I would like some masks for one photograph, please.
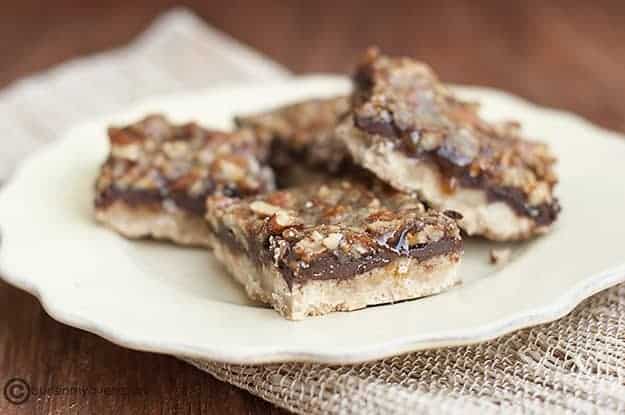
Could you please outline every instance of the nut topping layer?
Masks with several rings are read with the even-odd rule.
[[[224,197],[209,197],[207,203],[207,218],[214,232],[220,240],[248,256],[260,266],[270,266],[278,268],[290,286],[295,281],[301,282],[311,279],[339,279],[350,278],[376,267],[385,265],[400,257],[411,257],[420,262],[439,255],[459,255],[462,245],[459,231],[454,220],[445,214],[428,209],[413,195],[397,192],[376,181],[372,184],[345,180],[332,180],[321,186],[314,185],[278,191],[241,200]]]
[[[269,140],[258,137],[248,129],[230,133],[206,130],[194,123],[174,125],[161,115],[151,115],[139,122],[122,128],[112,127],[108,131],[111,148],[110,156],[103,166],[96,184],[96,208],[103,208],[119,199],[131,205],[162,206],[166,209],[180,209],[199,215],[204,214],[206,197],[213,194],[236,197],[256,194],[274,189],[274,180],[272,171],[260,163],[268,157]]]
[[[345,148],[338,140],[334,139],[334,129],[340,120],[349,110],[349,98],[344,96],[325,99],[313,99],[282,107],[265,113],[236,118],[237,125],[254,129],[259,135],[269,135],[275,139],[271,164],[279,169],[288,167],[294,163],[303,161],[311,167],[321,167],[334,172],[339,170],[347,155]]]
[[[355,77],[356,88],[352,121],[355,128],[366,133],[367,146],[388,145],[405,156],[435,163],[446,178],[448,191],[453,192],[456,186],[484,188],[491,199],[504,201],[519,214],[533,218],[537,222],[548,224],[554,220],[559,212],[559,205],[552,192],[557,180],[553,168],[555,159],[545,144],[525,140],[521,137],[519,124],[514,122],[499,124],[488,123],[479,117],[477,104],[459,100],[438,79],[427,65],[405,58],[391,58],[379,55],[377,51],[372,49],[358,68]]]

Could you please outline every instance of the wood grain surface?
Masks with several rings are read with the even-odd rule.
[[[366,2],[353,0],[304,2],[231,0],[218,2],[198,1],[183,2],[211,23],[297,72],[348,72],[364,48],[374,43],[389,53],[411,55],[430,62],[446,81],[498,87],[542,104],[574,111],[604,126],[625,132],[625,4],[621,1],[528,1],[520,2],[459,0]],[[171,357],[126,350],[90,334],[60,324],[48,317],[33,297],[0,282],[0,388],[13,376],[27,380],[34,392],[25,404],[13,405],[0,395],[0,414],[60,413],[76,414],[235,413],[279,413],[283,411],[243,391],[223,383]],[[74,57],[121,45],[142,31],[154,17],[175,4],[171,1],[155,0],[127,1],[115,0],[73,1],[4,0],[0,6],[0,86]],[[2,145],[10,145],[10,137],[3,137]]]

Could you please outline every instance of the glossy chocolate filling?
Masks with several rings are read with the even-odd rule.
[[[197,195],[190,195],[186,191],[178,190],[136,189],[131,188],[125,189],[121,189],[113,185],[96,195],[95,206],[99,208],[106,208],[116,201],[120,200],[133,207],[154,206],[159,206],[165,200],[172,200],[178,208],[191,214],[200,216],[204,216],[206,212],[205,202],[207,197],[214,193],[214,187],[210,186],[204,193]],[[222,194],[229,197],[241,197],[240,191],[233,187],[226,187],[220,190]]]
[[[537,205],[530,205],[526,194],[518,188],[494,184],[490,178],[483,174],[475,176],[471,175],[470,168],[471,160],[460,154],[444,146],[432,151],[419,150],[414,144],[411,136],[415,131],[403,131],[396,126],[391,117],[388,122],[369,118],[354,116],[354,122],[356,127],[369,134],[379,135],[397,140],[397,148],[409,157],[423,160],[437,165],[442,174],[448,178],[454,178],[458,184],[464,187],[480,189],[485,191],[489,202],[501,201],[505,203],[519,215],[529,217],[539,225],[548,225],[555,221],[561,209],[557,199],[550,203],[544,203]]]
[[[384,266],[402,257],[410,257],[422,262],[437,256],[459,253],[463,250],[462,240],[449,237],[445,237],[435,242],[408,247],[404,237],[408,230],[404,230],[396,241],[391,241],[379,239],[374,253],[362,256],[358,258],[343,253],[339,250],[328,251],[316,257],[304,267],[297,264],[298,260],[292,251],[292,244],[286,244],[287,248],[278,261],[278,269],[290,289],[295,282],[304,283],[309,280],[328,280],[332,279],[341,280],[350,279],[375,268]],[[253,261],[260,270],[264,266],[274,267],[274,260],[268,238],[262,246],[256,239],[248,239],[249,249],[245,248],[228,228],[222,227],[216,233],[218,238],[232,250],[248,257]],[[293,264],[298,271],[293,272]]]

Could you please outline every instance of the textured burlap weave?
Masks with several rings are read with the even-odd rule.
[[[515,333],[485,344],[416,353],[361,365],[332,367],[324,365],[290,363],[260,366],[227,365],[211,362],[190,362],[216,377],[245,389],[282,407],[301,413],[480,413],[625,413],[625,285],[620,285],[586,301],[567,317],[553,323]],[[0,93],[0,130],[4,137],[11,137],[10,145],[0,149],[0,181],[21,157],[76,123],[95,116],[114,111],[148,95],[208,87],[222,81],[275,79],[287,75],[287,71],[204,24],[187,12],[178,10],[162,17],[141,37],[126,48],[74,61],[37,76],[16,83]]]
[[[621,284],[587,300],[566,317],[553,323],[523,330],[483,344],[414,353],[359,365],[337,366],[291,363],[256,366],[247,366],[201,362],[191,362],[220,379],[238,386],[294,412],[318,414],[379,413],[433,414],[548,413],[625,413],[625,285]]]

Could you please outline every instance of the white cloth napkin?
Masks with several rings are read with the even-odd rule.
[[[126,47],[99,54],[76,59],[34,76],[15,82],[0,93],[0,133],[5,141],[0,151],[0,180],[4,180],[19,160],[36,147],[62,133],[68,128],[87,119],[116,111],[150,95],[191,90],[208,87],[227,81],[263,81],[288,76],[288,71],[228,36],[210,27],[186,9],[175,9],[159,17],[144,33]]]

